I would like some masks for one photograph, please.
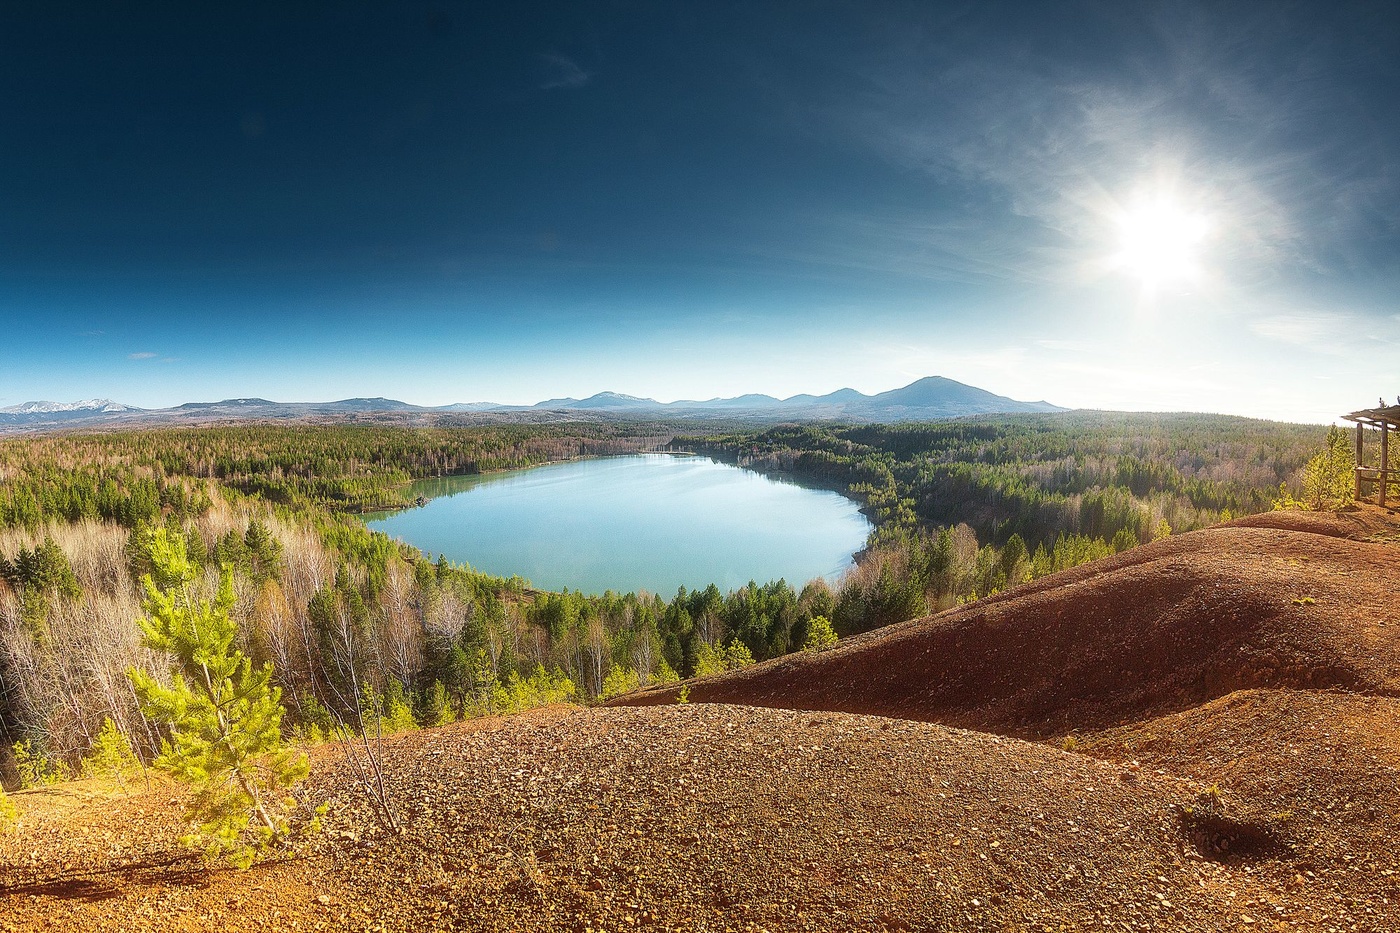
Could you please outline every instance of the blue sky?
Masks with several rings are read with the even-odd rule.
[[[1400,391],[1400,115],[1400,13],[1389,3],[743,3],[329,4],[12,4],[0,16],[0,403],[105,396],[146,407],[241,395],[300,401],[380,394],[424,404],[477,400],[523,402],[608,389],[669,400],[755,392],[881,391],[935,373],[1018,397],[1086,407],[1217,411],[1319,422]]]

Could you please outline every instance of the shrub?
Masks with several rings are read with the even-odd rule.
[[[1334,509],[1351,505],[1354,501],[1355,457],[1344,432],[1335,426],[1330,426],[1328,432],[1324,450],[1312,459],[1305,468],[1304,481],[1305,495],[1314,509]]]
[[[390,680],[386,688],[383,704],[383,713],[382,730],[388,734],[416,730],[419,726],[413,715],[412,708],[402,684],[396,680]]]
[[[1115,553],[1120,553],[1137,546],[1139,542],[1137,535],[1129,529],[1125,528],[1119,530],[1113,537],[1110,543],[1110,549]]]
[[[548,705],[569,702],[577,695],[577,687],[567,675],[557,669],[552,672],[546,671],[542,665],[537,665],[534,671],[524,679],[513,671],[508,678],[505,687],[505,704],[507,711],[516,712]]]
[[[703,641],[696,652],[694,676],[703,677],[725,672],[722,653]]]
[[[456,713],[453,707],[451,698],[445,685],[440,680],[434,680],[431,686],[425,695],[423,706],[423,721],[425,725],[434,726],[440,726],[452,723],[456,720]]]
[[[724,651],[724,663],[727,670],[737,670],[754,664],[755,660],[748,647],[737,639],[733,639]]]
[[[653,685],[665,685],[678,682],[680,678],[678,674],[665,659],[662,659],[657,669],[650,677],[649,683]]]
[[[802,650],[814,652],[819,652],[834,646],[839,641],[829,619],[824,616],[816,616],[808,622],[807,633]]]
[[[703,642],[696,654],[695,675],[701,677],[739,669],[756,663],[748,647],[736,638],[723,649],[717,649]]]
[[[19,775],[21,788],[27,789],[52,785],[59,782],[67,777],[67,770],[61,762],[48,758],[41,749],[35,749],[30,739],[14,743],[12,749],[15,766]]]
[[[147,648],[169,655],[172,669],[169,686],[136,667],[128,672],[144,714],[167,728],[170,735],[154,765],[195,788],[190,814],[199,828],[184,841],[204,848],[207,859],[226,854],[234,865],[246,868],[277,839],[289,835],[293,787],[307,776],[310,764],[305,755],[287,746],[281,738],[281,690],[273,685],[271,664],[257,668],[234,644],[237,631],[230,614],[235,605],[232,571],[225,565],[215,600],[196,600],[190,593],[198,571],[187,558],[184,540],[161,527],[154,530],[149,544],[153,572],[144,577],[146,616],[138,620]]]
[[[108,717],[81,763],[81,774],[87,777],[122,777],[140,767],[139,763],[126,736],[119,730],[113,720]]]
[[[600,695],[602,699],[610,699],[640,688],[640,677],[637,672],[629,668],[614,665],[604,679]]]
[[[337,732],[337,722],[331,711],[312,694],[304,693],[299,696],[298,704],[299,710],[299,721],[295,727],[296,735],[301,742],[308,744],[320,744]]]

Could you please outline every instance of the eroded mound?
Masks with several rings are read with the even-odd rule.
[[[1199,855],[1184,813],[1205,794],[1198,784],[1019,741],[921,723],[839,714],[691,705],[656,708],[541,713],[393,738],[384,756],[388,791],[403,821],[401,836],[379,827],[331,748],[322,750],[312,789],[334,801],[327,831],[293,858],[243,873],[151,865],[170,827],[145,821],[153,803],[168,803],[170,790],[55,810],[52,796],[17,794],[24,828],[0,839],[0,927],[19,929],[749,930],[1230,930],[1328,915],[1349,927],[1356,917],[1393,929],[1392,904],[1354,905],[1344,892],[1322,900],[1285,856],[1262,853],[1245,863]],[[100,815],[102,831],[121,837],[120,847],[68,845],[51,855],[36,839]],[[145,868],[129,864],[130,845],[142,851]],[[1389,872],[1392,859],[1383,853],[1375,867]]]
[[[1330,692],[1255,690],[1240,692],[1194,709],[1151,721],[1078,738],[1077,749],[1115,762],[1136,761],[1145,769],[1159,769],[1227,789],[1240,811],[1287,843],[1300,870],[1318,877],[1357,874],[1352,883],[1379,898],[1400,896],[1396,876],[1371,864],[1375,851],[1389,846],[1400,832],[1400,699]]]
[[[1383,509],[1363,503],[1346,511],[1274,511],[1245,516],[1227,523],[1222,527],[1253,527],[1297,531],[1363,541],[1400,541],[1400,525],[1393,510]]]
[[[1382,694],[1400,689],[1400,554],[1393,545],[1283,528],[1222,526],[1158,541],[1093,564],[1060,573],[975,604],[865,634],[820,654],[803,653],[689,684],[689,700],[845,711],[936,721],[1006,734],[1041,737],[1132,722],[1196,705],[1250,687],[1299,688],[1339,687]],[[637,693],[616,701],[625,705],[674,702],[676,686]]]

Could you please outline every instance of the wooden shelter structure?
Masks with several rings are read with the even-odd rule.
[[[1388,487],[1392,484],[1400,484],[1400,471],[1390,468],[1390,432],[1400,433],[1400,398],[1395,405],[1385,405],[1383,401],[1379,407],[1357,411],[1342,416],[1343,420],[1356,423],[1355,444],[1356,465],[1355,472],[1355,496],[1359,502],[1363,496],[1363,483],[1370,482],[1375,483],[1377,488],[1377,503],[1383,507],[1387,505]],[[1379,468],[1364,467],[1364,437],[1367,426],[1381,430]]]

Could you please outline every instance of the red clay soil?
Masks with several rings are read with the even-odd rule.
[[[1327,511],[1319,512],[1276,511],[1247,516],[1225,523],[1220,527],[1256,527],[1300,531],[1361,541],[1386,542],[1400,542],[1400,522],[1394,509],[1382,509],[1366,503],[1344,511],[1336,512]]]
[[[1396,929],[1400,899],[1380,902],[1398,862],[1388,851],[1365,857],[1375,885],[1297,865],[1283,846],[1247,806],[1166,773],[1015,740],[924,723],[840,714],[692,704],[657,708],[542,712],[409,734],[391,740],[384,756],[391,797],[404,827],[400,835],[382,829],[331,747],[320,750],[311,791],[333,803],[326,831],[281,860],[246,871],[202,870],[174,844],[170,790],[104,797],[78,787],[14,794],[22,828],[0,837],[0,930],[525,930],[841,930],[1000,931],[1328,929]],[[1210,848],[1222,832],[1237,842],[1234,853]],[[1202,816],[1226,821],[1204,839]]]
[[[1394,851],[1400,828],[1400,699],[1323,691],[1243,691],[1194,709],[1140,724],[1080,737],[1076,750],[1113,762],[1137,762],[1144,770],[1158,770],[1223,788],[1242,813],[1283,849],[1279,858],[1296,868],[1295,884],[1311,886],[1335,907],[1348,902],[1356,915],[1392,910],[1400,900],[1400,866]],[[1393,920],[1383,923],[1374,915],[1359,928],[1369,930],[1400,929]],[[1308,913],[1319,926],[1326,926],[1327,903],[1318,902]]]
[[[858,636],[820,654],[799,653],[729,674],[690,682],[689,700],[807,709],[836,710],[931,721],[1022,737],[1046,737],[1122,724],[1194,707],[1244,688],[1341,688],[1370,693],[1400,693],[1400,551],[1383,538],[1399,526],[1375,509],[1348,517],[1278,514],[1176,536],[1051,576],[977,603]],[[626,705],[676,702],[677,685],[637,692],[614,702]]]

